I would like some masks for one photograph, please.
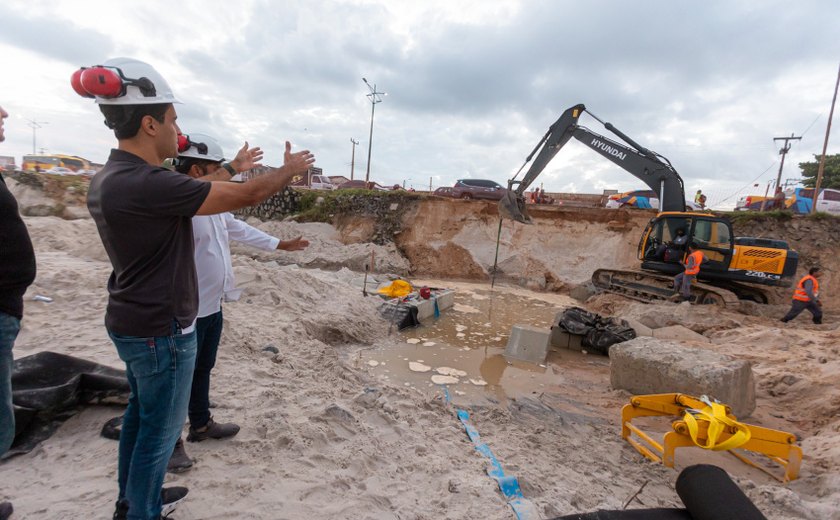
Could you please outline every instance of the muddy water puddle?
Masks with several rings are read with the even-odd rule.
[[[518,324],[549,329],[556,313],[576,302],[567,296],[531,292],[520,288],[502,287],[491,289],[486,285],[435,281],[426,281],[429,286],[455,288],[455,306],[442,311],[440,317],[427,319],[421,326],[393,333],[387,342],[359,352],[355,365],[390,383],[411,387],[423,392],[437,392],[444,384],[454,402],[505,401],[509,399],[557,392],[572,387],[583,391],[592,386],[603,387],[603,379],[608,377],[608,359],[563,349],[551,351],[545,363],[540,365],[506,359],[503,354],[513,325]]]

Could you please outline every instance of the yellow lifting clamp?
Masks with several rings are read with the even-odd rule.
[[[797,479],[802,459],[802,449],[795,445],[796,437],[790,433],[738,422],[730,407],[712,400],[705,396],[699,398],[679,393],[636,395],[622,409],[622,437],[647,458],[655,462],[661,462],[668,467],[674,467],[674,452],[676,448],[694,446],[719,451],[727,451],[740,460],[767,473],[783,483]],[[680,418],[671,423],[673,430],[665,433],[662,445],[630,422],[635,418],[652,416],[675,416]],[[733,451],[737,448],[762,454],[784,468],[784,477],[779,477],[769,468]]]

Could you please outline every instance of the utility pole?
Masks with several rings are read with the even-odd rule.
[[[784,145],[779,152],[782,157],[778,174],[777,176],[776,185],[778,187],[780,186],[782,173],[783,168],[786,154],[790,150],[791,146],[789,141],[794,140],[801,140],[801,137],[794,137],[793,132],[790,137],[774,137],[774,142],[782,140],[784,141]]]
[[[840,86],[840,66],[838,69],[838,75],[833,98],[829,115],[823,149],[819,165],[812,203],[812,212],[816,212],[817,201],[824,171],[826,152],[829,139],[831,124],[836,100],[838,92],[838,86]]]
[[[359,141],[351,137],[350,140],[352,144],[351,166],[351,175],[350,180],[354,180],[354,173],[355,151],[355,146],[359,144]]]
[[[781,189],[781,180],[785,157],[791,146],[789,141],[794,140],[801,140],[801,137],[794,137],[793,132],[790,137],[773,137],[774,141],[784,140],[784,144],[779,152],[782,157],[780,164],[780,166],[775,184],[776,189]],[[766,198],[762,202],[761,208],[760,212],[764,210],[767,202]],[[777,209],[784,209],[782,208],[774,208]]]
[[[31,120],[27,118],[26,120],[33,131],[32,152],[34,155],[36,152],[36,130],[40,128],[45,124],[49,124],[48,122]]]
[[[372,146],[372,139],[374,119],[375,105],[383,100],[380,97],[387,94],[384,92],[378,92],[376,89],[376,84],[372,85],[364,78],[362,78],[365,84],[369,87],[370,91],[366,96],[370,98],[372,108],[371,117],[371,121],[369,139],[369,147],[365,181],[366,183],[366,187],[369,180]]]

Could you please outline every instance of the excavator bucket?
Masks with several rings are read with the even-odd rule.
[[[524,197],[519,196],[512,190],[507,190],[499,202],[499,213],[501,217],[511,219],[521,223],[528,224],[532,223],[531,219],[526,210]]]

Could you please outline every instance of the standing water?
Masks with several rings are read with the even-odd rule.
[[[546,363],[534,364],[506,358],[504,353],[513,325],[528,325],[549,331],[556,314],[567,307],[577,305],[571,297],[550,293],[538,293],[518,288],[497,286],[492,290],[485,284],[455,282],[426,281],[425,285],[455,289],[455,307],[443,310],[438,318],[430,318],[417,327],[393,332],[388,341],[360,352],[356,364],[368,368],[372,374],[394,384],[400,384],[426,392],[438,391],[441,384],[446,385],[453,400],[460,402],[475,402],[487,399],[496,402],[527,395],[555,392],[568,383],[569,369],[582,368],[584,373],[599,365],[601,376],[608,365],[607,358],[585,355],[579,352],[551,348]]]

